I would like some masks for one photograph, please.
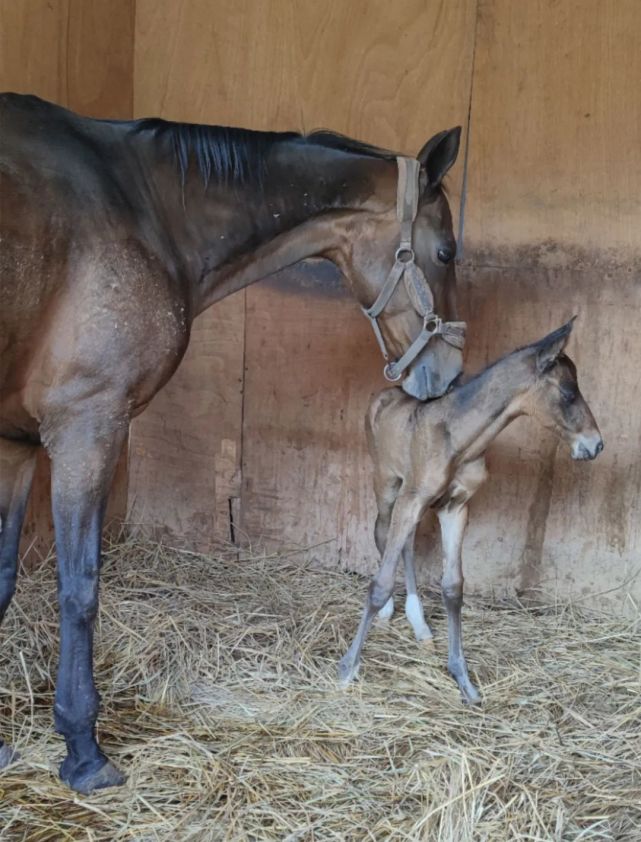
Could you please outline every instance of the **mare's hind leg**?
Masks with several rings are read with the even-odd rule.
[[[103,427],[104,419],[113,417],[113,409],[100,407],[92,415],[73,420],[49,437],[48,446],[52,461],[52,498],[58,566],[58,593],[60,608],[60,656],[55,696],[54,714],[56,730],[64,736],[68,753],[60,768],[61,779],[75,790],[86,794],[96,789],[124,783],[124,776],[101,751],[96,740],[95,727],[99,705],[99,696],[95,686],[93,672],[93,631],[97,608],[102,526],[110,485],[127,429],[127,421]]]
[[[19,541],[35,465],[36,450],[34,446],[0,438],[0,624],[15,592],[17,572]],[[16,758],[16,754],[0,737],[0,770]]]
[[[426,501],[417,494],[405,494],[401,492],[395,502],[392,513],[380,570],[370,585],[367,599],[359,626],[353,642],[339,664],[339,680],[344,684],[349,683],[357,674],[360,662],[360,654],[373,619],[390,598],[393,590],[397,566],[403,547],[419,521]]]

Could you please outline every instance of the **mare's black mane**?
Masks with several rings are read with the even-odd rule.
[[[262,181],[268,156],[275,144],[285,142],[336,150],[349,154],[394,161],[396,153],[334,132],[322,130],[309,133],[256,131],[247,129],[166,121],[159,118],[149,118],[136,121],[134,128],[135,133],[148,132],[159,140],[164,140],[172,149],[183,183],[189,166],[190,156],[194,158],[205,184],[213,177],[219,182],[243,184],[253,181]]]

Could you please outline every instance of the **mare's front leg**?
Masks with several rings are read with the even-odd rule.
[[[16,587],[19,544],[24,517],[35,466],[36,450],[34,446],[0,438],[0,625],[12,598]],[[0,770],[17,758],[17,753],[0,738]]]
[[[95,411],[72,420],[46,440],[52,463],[52,498],[58,566],[58,593],[60,608],[60,659],[56,686],[54,711],[56,730],[64,736],[68,753],[60,768],[61,779],[76,791],[87,794],[96,789],[124,783],[124,776],[101,751],[96,740],[95,730],[99,701],[93,674],[93,631],[97,609],[102,526],[109,490],[128,425],[126,419],[116,424],[109,419],[114,409],[101,407]]]
[[[370,585],[366,602],[360,623],[354,639],[347,652],[339,663],[339,680],[344,684],[351,682],[357,674],[360,663],[360,653],[373,620],[376,615],[388,601],[392,595],[398,562],[403,548],[419,521],[425,506],[425,500],[422,496],[401,492],[395,502],[387,535],[380,570]]]
[[[461,614],[463,593],[462,544],[468,518],[468,508],[466,503],[452,503],[438,511],[441,529],[444,558],[444,568],[442,580],[442,595],[448,618],[448,669],[458,684],[464,701],[470,704],[478,704],[481,700],[479,693],[470,680],[462,643]]]

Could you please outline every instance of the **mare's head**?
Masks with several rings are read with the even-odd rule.
[[[562,327],[530,346],[536,371],[536,385],[532,392],[530,413],[536,417],[547,427],[552,430],[571,447],[572,458],[576,460],[594,459],[602,452],[604,444],[599,429],[592,413],[579,389],[575,363],[563,352],[571,334],[574,318]]]
[[[417,157],[420,164],[417,183],[418,206],[412,229],[412,244],[416,264],[422,272],[433,296],[433,310],[444,322],[456,320],[456,311],[454,259],[456,255],[456,243],[448,200],[442,186],[443,178],[455,162],[459,150],[460,127],[438,133],[427,142]],[[396,203],[399,173],[395,164],[369,185],[371,192],[385,196],[385,202],[379,204],[375,212],[353,222],[347,236],[343,238],[338,262],[354,295],[365,308],[371,307],[381,292],[394,266],[401,235]],[[407,366],[401,384],[405,392],[421,400],[442,396],[463,369],[462,349],[436,334]],[[390,358],[400,360],[424,327],[424,315],[404,283],[400,282],[378,318],[378,324]]]

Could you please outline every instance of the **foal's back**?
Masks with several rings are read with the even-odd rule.
[[[410,483],[419,478],[415,475],[418,469],[422,475],[425,470],[442,470],[446,467],[449,457],[448,437],[445,419],[446,402],[444,398],[426,403],[406,395],[400,388],[390,388],[382,391],[372,399],[366,417],[366,430],[369,451],[377,474]]]

